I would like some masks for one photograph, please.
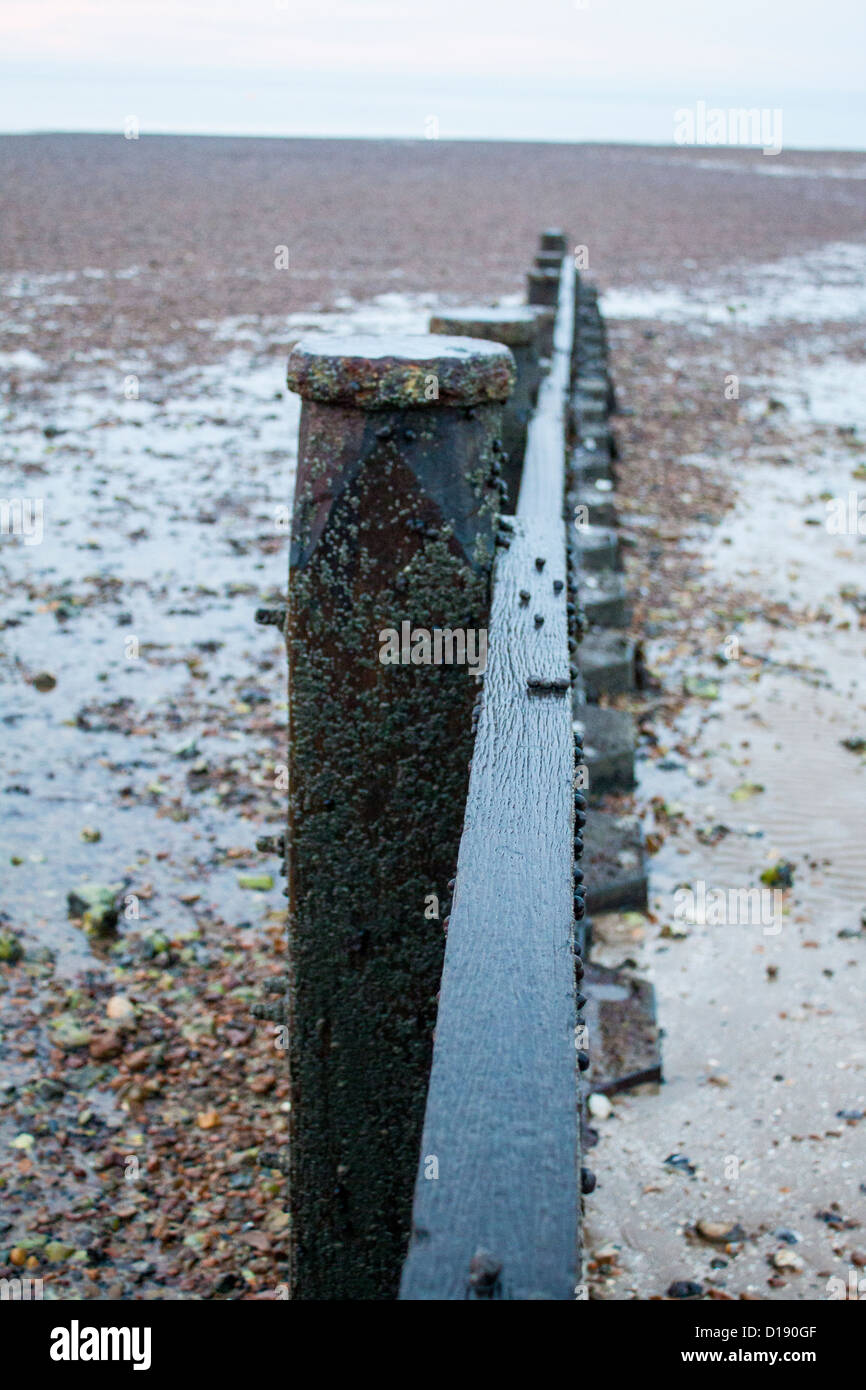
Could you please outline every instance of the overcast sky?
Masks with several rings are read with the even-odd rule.
[[[162,131],[288,135],[378,135],[504,138],[673,142],[674,110],[697,105],[782,108],[786,147],[866,148],[866,99],[863,76],[866,47],[866,0],[575,0],[375,0],[30,0],[4,0],[0,12],[0,130],[121,130],[127,117],[136,116],[143,134]]]

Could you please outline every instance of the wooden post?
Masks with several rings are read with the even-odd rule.
[[[558,301],[559,289],[559,272],[553,269],[542,269],[534,266],[529,272],[527,278],[527,297],[529,305],[537,305],[545,307],[555,307]]]
[[[516,364],[516,380],[513,394],[503,408],[502,439],[507,458],[503,463],[503,474],[508,489],[504,511],[511,513],[516,512],[529,421],[536,401],[541,377],[539,345],[539,320],[536,312],[530,308],[494,308],[474,306],[440,312],[431,317],[429,327],[432,334],[456,335],[503,343],[511,349]]]
[[[515,379],[509,348],[475,339],[421,336],[413,338],[308,339],[295,346],[289,360],[288,385],[302,396],[286,629],[289,660],[289,811],[288,815],[290,1140],[289,1179],[292,1228],[292,1297],[300,1299],[378,1299],[396,1296],[409,1234],[412,1190],[423,1118],[444,946],[443,926],[463,821],[477,676],[484,663],[501,476],[501,412]]]
[[[527,278],[527,298],[529,306],[535,306],[538,313],[543,316],[539,326],[542,355],[549,358],[553,351],[554,325],[559,298],[559,289],[562,261],[566,246],[566,235],[557,229],[551,229],[542,233],[539,239],[540,249]]]
[[[561,256],[565,254],[567,247],[567,238],[565,232],[558,228],[549,228],[540,233],[539,244],[541,252],[559,252]]]

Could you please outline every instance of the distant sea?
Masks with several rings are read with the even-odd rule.
[[[770,82],[759,91],[727,87],[710,91],[686,78],[677,87],[612,90],[609,84],[466,76],[422,78],[391,73],[357,76],[343,72],[298,72],[189,69],[162,78],[133,70],[77,69],[74,73],[47,65],[30,69],[0,62],[0,131],[116,131],[133,115],[144,133],[469,139],[674,144],[675,112],[703,101],[708,107],[782,109],[784,148],[866,150],[866,91],[827,93],[784,92]]]

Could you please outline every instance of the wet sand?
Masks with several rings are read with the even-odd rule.
[[[836,245],[820,257],[793,260],[766,296],[767,267],[719,273],[718,294],[697,302],[669,293],[663,322],[659,302],[639,295],[609,295],[610,311],[630,314],[611,323],[624,455],[619,466],[635,632],[643,636],[657,689],[639,699],[619,701],[637,715],[641,739],[635,807],[644,818],[651,874],[649,914],[614,914],[598,921],[596,955],[606,965],[629,960],[655,983],[666,1084],[614,1099],[612,1115],[596,1122],[598,1187],[587,1207],[589,1278],[594,1297],[618,1299],[659,1297],[689,1282],[712,1298],[827,1299],[835,1277],[847,1289],[866,1263],[866,1048],[862,1036],[866,877],[862,847],[866,800],[864,661],[866,657],[865,529],[835,534],[835,501],[863,489],[866,440],[861,332],[864,247]],[[771,902],[739,906],[780,860],[790,865],[794,884]],[[713,324],[728,296],[744,323]],[[698,1222],[733,1231],[728,1240],[701,1237]],[[739,399],[724,397],[730,372],[740,376]],[[698,698],[686,694],[684,681],[704,682]],[[716,908],[700,913],[700,892]]]
[[[286,1089],[268,1031],[250,1027],[248,1001],[280,963],[281,888],[243,889],[238,875],[276,869],[253,852],[255,835],[279,820],[283,794],[274,785],[285,720],[280,643],[251,616],[285,585],[285,533],[278,510],[289,500],[297,411],[282,389],[287,344],[305,328],[421,329],[434,302],[519,296],[540,226],[558,222],[590,250],[590,273],[604,288],[621,414],[619,488],[635,623],[660,684],[634,705],[643,733],[637,808],[652,847],[651,916],[598,923],[603,959],[634,958],[656,983],[667,1081],[659,1093],[617,1098],[590,1160],[600,1179],[586,1212],[593,1297],[656,1298],[675,1280],[699,1279],[707,1296],[822,1298],[830,1272],[846,1277],[863,1247],[866,1122],[837,1116],[866,1109],[862,1020],[864,761],[839,741],[865,732],[862,537],[828,535],[824,497],[856,488],[866,452],[862,405],[866,168],[863,156],[550,146],[38,136],[0,138],[0,176],[11,193],[0,212],[0,355],[4,494],[45,499],[44,541],[0,540],[0,677],[7,730],[0,802],[3,850],[2,927],[22,941],[24,960],[0,968],[6,1090],[0,1094],[0,1173],[5,1179],[0,1259],[23,1250],[52,1293],[96,1297],[273,1297],[285,1273],[285,1223],[277,1177],[252,1166],[251,1151],[280,1141]],[[795,865],[781,933],[766,937],[755,925],[687,926],[687,936],[668,937],[676,885],[753,886],[775,852]],[[84,879],[126,883],[141,907],[113,953],[95,949],[67,915],[66,892]],[[729,1216],[745,1233],[729,1253],[693,1239],[694,1221]],[[719,687],[712,700],[685,695],[682,678],[697,671]],[[113,994],[131,999],[135,1016],[119,1028],[105,1012]],[[805,1262],[799,1274],[766,1263],[783,1246]],[[142,1157],[143,1184],[124,1182],[127,1155]],[[713,658],[732,634],[743,650],[722,667]],[[676,1151],[688,1156],[696,1175],[663,1165]],[[273,269],[277,245],[290,247],[290,270]],[[53,1261],[42,1253],[51,1240],[73,1251]],[[724,397],[729,374],[740,377],[739,399]],[[44,693],[32,681],[43,670],[58,682]]]

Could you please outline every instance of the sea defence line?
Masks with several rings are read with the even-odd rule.
[[[563,232],[544,232],[523,309],[453,308],[433,316],[428,336],[303,340],[291,351],[287,382],[302,398],[287,607],[256,614],[284,630],[289,664],[289,793],[286,835],[259,845],[282,856],[288,902],[288,970],[284,998],[253,1006],[257,1017],[287,1023],[291,1105],[288,1152],[260,1158],[289,1176],[293,1299],[573,1299],[581,1285],[581,1202],[595,1182],[582,1157],[580,1076],[589,1066],[584,962],[595,883],[594,852],[603,871],[615,826],[594,837],[592,749],[602,789],[631,785],[627,728],[616,728],[598,758],[605,690],[634,678],[604,667],[594,650],[627,616],[615,527],[589,514],[615,454],[607,418],[614,400],[597,297],[574,271]],[[382,634],[411,632],[486,632],[485,670],[454,662],[382,660]]]

